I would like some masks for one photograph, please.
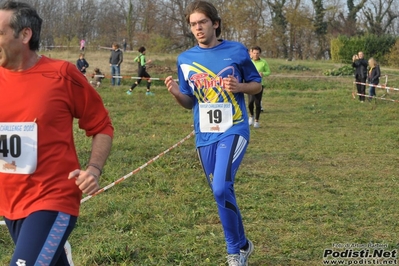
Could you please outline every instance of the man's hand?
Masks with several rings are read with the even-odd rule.
[[[84,171],[79,169],[77,169],[69,173],[68,179],[76,178],[75,184],[76,182],[76,184],[82,192],[91,195],[98,191],[100,187],[99,186],[98,181],[99,177],[92,173],[88,171]]]

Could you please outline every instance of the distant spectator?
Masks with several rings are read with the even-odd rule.
[[[120,48],[118,43],[114,42],[112,45],[112,49],[111,54],[109,59],[109,63],[111,68],[111,76],[112,74],[111,81],[111,85],[114,86],[115,84],[119,86],[121,83],[121,79],[119,78],[120,74],[120,66],[123,61],[123,53],[121,49]]]
[[[78,60],[77,59],[76,65],[80,72],[84,75],[86,75],[86,71],[89,66],[88,62],[85,60],[84,55],[85,54],[81,53]]]
[[[104,80],[104,75],[100,70],[99,68],[95,68],[94,71],[91,76],[92,80],[91,79],[90,84],[94,87],[99,88],[101,85],[103,78]]]
[[[364,59],[364,55],[362,51],[359,51],[358,54],[353,56],[352,59],[353,62],[351,66],[355,68],[355,79],[356,83],[357,91],[359,95],[359,99],[362,103],[365,101],[366,85],[358,83],[366,83],[367,77],[367,67],[368,65],[367,60]]]
[[[83,51],[85,50],[85,45],[86,41],[83,39],[81,39],[80,42],[80,50]]]
[[[381,74],[380,72],[380,68],[378,64],[374,58],[370,58],[368,61],[369,67],[368,75],[369,91],[369,100],[370,102],[375,95],[376,97],[375,86],[370,86],[373,85],[378,85],[379,83],[379,79]]]
[[[126,52],[127,46],[127,44],[126,39],[123,39],[123,51]]]

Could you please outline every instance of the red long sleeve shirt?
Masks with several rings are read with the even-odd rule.
[[[113,137],[113,128],[107,111],[104,107],[101,97],[92,87],[74,65],[68,62],[52,59],[42,56],[36,65],[26,71],[18,72],[13,72],[0,67],[0,216],[4,216],[10,219],[18,219],[26,217],[31,213],[40,210],[49,210],[65,212],[71,215],[78,216],[82,193],[75,183],[74,179],[68,180],[69,172],[80,168],[73,137],[73,118],[78,119],[79,127],[85,131],[87,136],[93,136],[100,133]],[[37,136],[29,137],[21,137],[14,133],[10,135],[10,125],[17,125],[24,122],[32,122],[37,129]],[[31,166],[31,173],[23,173],[20,157],[32,147],[36,147],[37,154],[36,165]],[[29,162],[35,162],[34,156],[29,153],[27,157]],[[17,162],[14,168],[12,161]]]

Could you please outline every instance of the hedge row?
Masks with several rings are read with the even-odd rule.
[[[378,36],[374,35],[363,35],[365,36],[355,37],[339,36],[331,41],[331,54],[333,62],[346,63],[351,63],[353,55],[357,53],[362,50],[366,58],[374,57],[380,64],[396,63],[389,59],[394,56],[390,53],[399,53],[399,49],[395,49],[395,44],[399,39],[391,35]],[[395,55],[394,58],[398,58]]]

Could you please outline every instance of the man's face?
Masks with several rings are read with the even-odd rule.
[[[21,32],[16,39],[14,36],[14,32],[10,25],[10,21],[13,13],[10,11],[0,10],[0,66],[12,70],[16,70],[17,66],[20,65],[22,58],[21,52],[23,48],[23,39]]]
[[[200,47],[206,48],[210,46],[216,39],[216,35],[215,31],[218,26],[219,26],[217,21],[214,25],[212,22],[205,14],[197,12],[190,14],[190,25],[191,31],[198,42]]]
[[[363,59],[364,57],[364,56],[363,52],[359,52],[358,55],[359,59]]]
[[[252,49],[251,51],[251,55],[250,55],[253,60],[255,60],[255,61],[260,59],[260,51],[255,49]]]

